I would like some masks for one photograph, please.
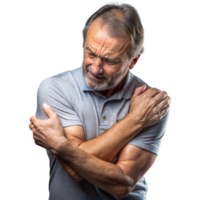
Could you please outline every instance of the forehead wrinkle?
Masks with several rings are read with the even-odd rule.
[[[107,55],[106,57],[112,56],[120,58],[123,58],[126,54],[128,52],[129,44],[127,41],[126,43],[123,44],[125,45],[120,45],[116,46],[113,50],[110,50],[110,51]]]
[[[103,57],[107,54],[104,52],[109,51],[111,50],[109,49],[110,47],[109,43],[107,46],[107,40],[109,40],[108,36],[107,36],[102,39],[104,40],[100,40],[99,44],[97,39],[97,41],[96,41],[99,45],[99,56],[101,57]]]
[[[90,52],[100,58],[105,59],[113,60],[117,60],[121,59],[122,56],[114,56],[116,57],[112,56],[110,57],[108,56],[112,54],[113,53],[108,53],[104,56],[100,56],[95,53],[90,47],[86,46],[86,50],[90,51]]]
[[[127,36],[125,35],[124,34],[124,38],[118,37],[115,37],[111,36],[108,26],[105,24],[106,25],[101,25],[101,27],[107,34],[106,39],[107,37],[109,41],[110,37],[111,39],[115,39],[115,44],[117,39],[118,41],[123,39],[123,43],[119,42],[117,45],[117,46],[115,45],[111,47],[113,48],[109,51],[112,52],[112,51],[118,55],[122,56],[120,57],[124,56],[124,54],[128,52],[128,49],[130,45],[130,41],[131,42],[129,38],[125,38]],[[105,47],[106,45],[106,43],[107,39],[104,43]],[[111,54],[113,53],[108,53],[108,57],[110,54],[113,55]],[[114,44],[112,40],[111,45]]]
[[[97,29],[95,29],[96,27],[91,27],[91,29],[89,29],[88,36],[91,36],[86,39],[89,39],[89,44],[90,42],[93,47],[94,45],[97,50],[98,48],[101,53],[103,50],[110,51],[115,51],[119,50],[114,48],[116,48],[115,45],[113,49],[113,42],[109,40],[111,39],[109,38],[111,38],[107,30],[106,28],[105,30],[105,25],[103,28],[100,24],[97,25],[100,25]],[[98,31],[97,30],[98,28]]]
[[[122,57],[124,53],[127,48],[129,42],[127,42],[127,39],[117,38],[111,36],[107,26],[100,23],[101,21],[101,19],[96,19],[92,24],[88,31],[88,34],[86,39],[86,43],[93,52],[94,53],[99,57],[105,57],[107,58],[111,56],[114,57],[118,57],[118,56]],[[121,40],[124,42],[123,43],[119,41]]]
[[[103,40],[100,41],[94,37],[91,38],[94,39],[90,41],[91,45],[91,47],[90,47],[93,52],[94,53],[99,57],[110,58],[108,57],[113,58],[119,57],[120,59],[123,55],[129,44],[127,42],[123,45],[112,46],[110,49],[110,45],[108,41],[110,37],[108,36],[107,35],[106,40],[105,39],[101,45],[101,41]]]

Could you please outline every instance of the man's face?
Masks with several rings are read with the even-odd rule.
[[[127,37],[121,38],[116,38],[110,37],[106,27],[105,26],[101,26],[100,19],[96,19],[90,27],[88,31],[87,36],[84,47],[84,58],[82,66],[84,78],[87,85],[94,90],[101,91],[110,89],[116,87],[120,83],[127,73],[129,68],[130,63],[130,59],[128,59],[127,52],[129,45],[129,40]]]

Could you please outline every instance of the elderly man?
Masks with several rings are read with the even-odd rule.
[[[107,5],[102,7],[89,18],[83,31],[84,41],[84,57],[82,67],[45,79],[41,84],[38,90],[38,101],[36,117],[31,117],[30,128],[33,132],[33,136],[36,144],[46,148],[50,161],[50,182],[49,186],[50,194],[49,200],[100,200],[123,199],[142,200],[146,199],[147,185],[143,176],[155,161],[162,138],[165,132],[170,100],[166,92],[150,87],[138,77],[133,75],[130,71],[137,62],[143,50],[143,28],[137,11],[131,5],[124,4],[120,5]]]

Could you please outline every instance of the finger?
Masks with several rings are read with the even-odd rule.
[[[29,123],[27,123],[27,128],[30,132],[33,128],[33,124]]]
[[[168,96],[160,102],[157,107],[158,107],[159,110],[162,110],[169,106],[171,102],[171,98]]]
[[[38,120],[35,116],[31,116],[30,118],[30,122],[34,123],[33,124],[37,122]]]
[[[142,86],[135,89],[133,95],[133,97],[135,97],[141,94],[145,91],[146,87],[145,83],[143,86],[142,84]]]
[[[45,102],[43,105],[43,108],[48,117],[51,118],[55,116],[56,115],[52,108],[47,104]]]
[[[167,107],[161,111],[160,116],[161,114],[161,119],[168,113],[170,106]]]
[[[146,90],[143,94],[149,95],[148,96],[153,98],[156,94],[160,92],[160,90],[156,88],[148,88],[150,89]]]
[[[160,92],[153,97],[153,100],[155,100],[157,106],[160,102],[164,101],[164,99],[168,97],[167,92],[166,91],[162,91]]]
[[[146,89],[146,85],[145,84],[141,86],[139,90],[140,90],[140,94],[142,94]]]

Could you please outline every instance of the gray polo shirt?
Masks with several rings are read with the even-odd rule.
[[[149,89],[150,88],[147,84],[129,71],[126,77],[124,85],[121,91],[107,99],[107,98],[97,93],[87,86],[85,83],[82,72],[82,68],[78,68],[72,71],[67,71],[52,77],[45,79],[39,86],[37,97],[37,108],[36,117],[40,119],[48,119],[42,107],[43,102],[49,104],[60,118],[63,127],[77,125],[83,126],[85,135],[85,140],[89,140],[99,136],[128,114],[130,107],[130,99],[135,89],[145,83]],[[47,150],[50,161],[50,178],[49,185],[50,195],[49,200],[99,200],[101,199],[106,200],[116,199],[109,194],[103,191],[86,180],[84,179],[79,182],[74,181],[57,160],[51,151]],[[151,152],[157,155],[161,140],[165,132],[167,119],[169,114],[167,114],[164,118],[152,126],[142,130],[142,132],[135,138],[128,143]],[[130,194],[123,199],[126,200],[142,200],[146,199],[147,185],[143,176]]]

